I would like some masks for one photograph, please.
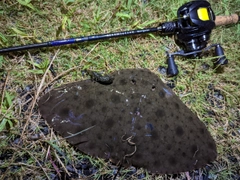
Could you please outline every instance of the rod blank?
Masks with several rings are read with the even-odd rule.
[[[40,43],[34,44],[25,45],[21,46],[16,46],[0,49],[0,54],[3,53],[7,53],[16,51],[20,51],[25,50],[39,48],[57,46],[66,45],[70,44],[86,42],[90,41],[94,41],[108,39],[120,37],[124,37],[126,36],[142,34],[151,33],[159,31],[163,30],[162,29],[161,27],[153,27],[155,28],[150,28],[134,30],[126,31],[111,33],[95,35],[88,36],[82,37],[73,38],[57,40]]]

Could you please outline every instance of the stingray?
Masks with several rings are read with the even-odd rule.
[[[42,116],[55,131],[65,138],[71,144],[75,146],[82,152],[89,155],[109,160],[114,163],[127,167],[131,165],[138,167],[144,168],[151,173],[164,174],[169,174],[189,171],[203,167],[216,159],[217,154],[215,142],[204,124],[174,93],[170,88],[165,85],[157,75],[146,69],[125,69],[111,73],[109,83],[101,83],[102,75],[94,80],[89,79],[64,85],[50,91],[40,98],[39,105],[40,112]]]

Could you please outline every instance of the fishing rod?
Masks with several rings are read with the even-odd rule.
[[[186,3],[179,8],[177,12],[177,19],[173,21],[161,23],[157,27],[141,29],[125,31],[110,33],[93,35],[73,38],[50,41],[41,43],[10,47],[6,48],[0,49],[0,54],[18,51],[47,47],[59,46],[77,43],[110,39],[143,34],[154,33],[158,33],[161,35],[174,35],[175,43],[180,46],[182,50],[172,53],[167,52],[167,65],[168,63],[167,74],[169,76],[176,76],[178,73],[178,69],[173,56],[198,57],[201,53],[215,47],[215,54],[218,58],[215,63],[215,65],[224,65],[228,63],[228,61],[220,44],[213,44],[207,47],[208,40],[210,39],[210,35],[213,28],[217,26],[237,23],[240,21],[240,17],[236,14],[233,14],[229,16],[215,16],[213,11],[209,2],[196,0]]]

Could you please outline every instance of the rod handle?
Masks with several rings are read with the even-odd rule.
[[[240,17],[236,14],[231,14],[233,15],[225,16],[216,16],[215,23],[216,26],[226,25],[231,24],[235,24],[239,22],[240,21]]]

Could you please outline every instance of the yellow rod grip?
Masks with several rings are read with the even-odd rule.
[[[225,25],[231,24],[235,24],[239,22],[240,21],[240,17],[236,14],[233,14],[229,16],[216,16],[215,23],[216,26]]]

